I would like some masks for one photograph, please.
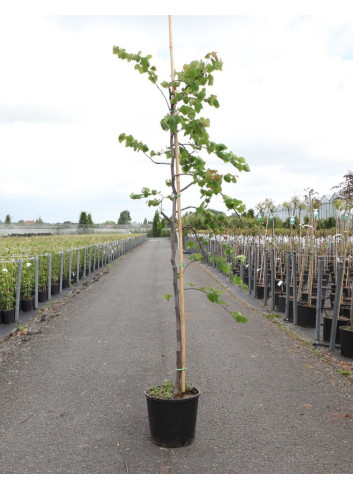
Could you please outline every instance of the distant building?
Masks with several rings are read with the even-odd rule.
[[[318,219],[326,219],[330,217],[336,218],[337,212],[333,204],[335,200],[339,198],[339,194],[335,193],[330,197],[325,195],[320,198],[321,204],[320,208],[318,209],[319,213]],[[288,217],[288,210],[281,205],[279,205],[273,214],[284,222]],[[309,214],[308,208],[299,212],[298,208],[295,213],[295,216],[299,217],[299,213],[303,218]]]

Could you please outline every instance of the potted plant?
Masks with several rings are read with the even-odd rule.
[[[274,242],[274,219],[275,205],[272,199],[267,198],[263,201],[258,203],[255,207],[258,212],[259,236],[259,253],[258,260],[259,262],[255,264],[255,270],[259,270],[259,274],[257,278],[256,285],[256,297],[260,299],[264,298],[265,280],[265,274],[269,273],[265,266],[264,258],[265,256],[265,250],[268,250],[270,247],[270,242],[268,234],[270,223],[272,228],[272,236],[271,244],[275,243]],[[265,219],[265,232],[263,240],[263,244],[261,246],[261,223],[262,219]],[[268,292],[270,291],[270,287],[268,284]]]
[[[15,322],[15,304],[16,278],[17,268],[15,262],[6,262],[0,264],[0,308],[2,320],[5,324],[9,324]]]
[[[48,301],[48,258],[45,254],[38,257],[38,301],[41,303]]]
[[[342,230],[341,251],[343,261],[346,275],[345,280],[345,286],[350,290],[350,324],[339,328],[340,332],[341,354],[346,357],[353,358],[353,299],[352,301],[353,288],[350,282],[350,263],[348,258],[349,252],[349,219],[353,206],[353,173],[349,170],[342,181],[338,186],[334,187],[339,190],[339,200],[336,205],[342,212],[344,220],[343,226],[341,226]],[[341,293],[341,299],[340,303],[342,303],[342,290]]]
[[[22,268],[21,287],[21,307],[23,312],[28,312],[33,310],[34,306],[34,269],[32,261],[28,259],[23,262]]]
[[[305,225],[307,228],[305,243],[307,252],[308,263],[307,294],[304,293],[303,288],[304,262],[301,263],[301,268],[299,289],[299,293],[302,299],[298,304],[298,324],[305,327],[315,327],[316,317],[316,297],[313,297],[313,288],[316,271],[316,261],[317,257],[316,242],[316,230],[318,214],[318,210],[320,206],[320,201],[313,196],[318,193],[310,188],[306,189],[307,193],[305,197],[309,214],[309,220],[307,225]]]
[[[181,207],[181,198],[191,187],[198,188],[200,192],[199,204],[194,208],[197,214],[203,216],[205,224],[214,234],[221,228],[216,214],[209,210],[209,205],[213,196],[221,196],[227,209],[242,212],[245,207],[242,202],[226,194],[224,188],[226,183],[236,183],[236,176],[231,173],[220,174],[218,169],[210,168],[207,155],[239,171],[250,171],[244,158],[237,156],[224,145],[213,142],[208,134],[209,119],[201,116],[204,106],[219,108],[218,96],[207,93],[207,88],[213,85],[213,73],[222,69],[222,62],[215,52],[208,53],[204,59],[185,64],[180,72],[174,72],[171,19],[169,15],[169,30],[171,73],[171,80],[159,83],[156,67],[150,64],[151,55],[143,56],[141,52],[133,54],[120,47],[114,47],[113,52],[119,59],[134,63],[136,70],[141,74],[146,75],[148,79],[162,94],[168,107],[167,112],[160,122],[161,129],[169,134],[169,143],[165,149],[156,151],[151,149],[132,135],[120,134],[119,141],[134,150],[143,153],[153,164],[166,165],[170,168],[170,178],[166,182],[166,195],[160,189],[151,189],[144,187],[140,193],[130,195],[134,199],[146,199],[149,206],[158,207],[161,214],[170,227],[172,283],[174,294],[177,344],[176,351],[176,373],[174,382],[170,381],[163,382],[145,392],[153,442],[163,446],[183,446],[191,443],[195,433],[196,413],[199,391],[186,382],[185,336],[184,283],[184,265],[182,211],[190,206]],[[228,308],[221,296],[222,292],[212,288],[199,287],[209,300]],[[188,257],[193,261],[200,261],[205,255],[204,246],[206,242],[203,237],[196,235],[195,239],[199,249]],[[230,312],[237,321],[245,322],[247,318],[236,312]],[[167,293],[164,298],[168,300],[173,296]],[[166,210],[166,203],[171,206],[171,211]],[[186,139],[179,142],[179,135]],[[194,247],[195,243],[187,244]]]

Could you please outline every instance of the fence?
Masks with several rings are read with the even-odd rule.
[[[86,246],[56,253],[48,253],[43,255],[31,257],[24,257],[0,260],[0,323],[8,324],[18,321],[21,312],[28,312],[39,307],[39,303],[51,300],[52,296],[63,292],[63,289],[71,287],[73,283],[78,283],[101,268],[111,263],[119,257],[140,245],[145,241],[146,235],[127,239]]]
[[[312,328],[314,344],[325,346],[331,351],[336,347],[340,347],[339,322],[343,321],[342,326],[351,324],[351,310],[353,274],[352,242],[350,238],[346,244],[347,255],[342,255],[342,243],[332,237],[326,240],[322,238],[315,240],[314,248],[309,249],[305,240],[297,239],[290,243],[289,238],[258,243],[246,236],[228,237],[211,238],[205,243],[202,262],[222,271],[224,267],[217,267],[219,258],[230,264],[229,276],[238,275],[247,287],[246,294],[262,301],[264,306],[268,306],[270,310],[282,313],[284,320],[308,329]],[[189,248],[190,254],[200,250],[195,240],[193,248]],[[244,257],[243,261],[239,260],[239,254]],[[186,240],[183,248],[187,250]],[[193,239],[187,236],[188,241]]]

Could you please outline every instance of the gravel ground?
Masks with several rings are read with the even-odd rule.
[[[144,391],[147,387],[166,378],[175,378],[175,337],[172,301],[164,301],[163,294],[172,293],[169,240],[149,239],[143,245],[121,258],[108,269],[29,320],[24,330],[13,333],[0,347],[0,474],[348,474],[353,473],[353,380],[338,373],[339,359],[335,362],[322,351],[314,351],[280,322],[266,317],[267,311],[257,308],[226,284],[225,280],[206,267],[194,264],[186,269],[186,280],[200,285],[222,287],[231,310],[240,311],[248,317],[248,324],[239,324],[222,308],[208,302],[202,293],[191,291],[186,293],[187,355],[188,378],[201,390],[196,436],[192,446],[176,449],[164,449],[151,444]]]

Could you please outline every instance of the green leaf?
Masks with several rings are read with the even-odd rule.
[[[246,256],[244,255],[237,255],[236,258],[238,260],[242,263],[245,264],[246,262]]]
[[[237,322],[244,323],[244,324],[247,323],[247,317],[238,312],[236,312],[232,311],[231,313],[233,317],[234,317]]]
[[[243,282],[240,276],[236,275],[233,275],[232,278],[232,283],[235,285],[242,286],[243,284]]]
[[[163,296],[165,300],[166,299],[168,302],[172,296],[173,295],[167,294],[166,294]]]
[[[157,206],[162,202],[158,199],[151,199],[149,200],[148,201],[148,207]]]
[[[169,126],[167,121],[165,117],[164,119],[161,120],[160,123],[161,126],[164,131],[168,131],[169,130]]]
[[[135,194],[131,193],[130,196],[131,199],[136,200],[140,199],[144,196],[140,194]]]
[[[216,291],[212,291],[212,290],[207,293],[207,298],[213,303],[219,302],[218,301],[218,297],[219,297]]]

